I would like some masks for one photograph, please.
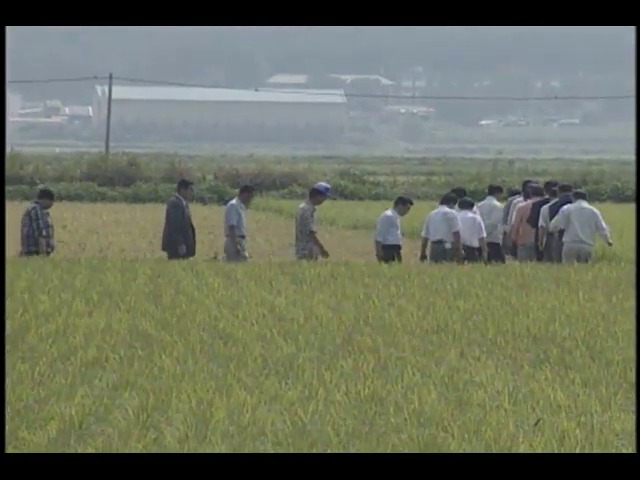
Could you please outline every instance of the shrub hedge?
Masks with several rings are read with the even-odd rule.
[[[13,151],[6,156],[5,175],[5,198],[13,200],[28,200],[33,198],[36,185],[46,184],[55,190],[59,199],[69,201],[147,203],[163,202],[173,191],[177,179],[184,177],[196,182],[197,202],[219,203],[233,195],[235,189],[245,183],[253,184],[261,193],[282,198],[303,198],[312,182],[322,180],[330,182],[337,198],[352,200],[389,200],[400,194],[410,195],[414,198],[434,200],[454,186],[463,185],[473,199],[483,199],[488,183],[499,183],[506,187],[519,185],[524,178],[536,178],[542,181],[553,178],[587,189],[593,201],[635,202],[636,190],[635,166],[631,163],[558,161],[541,163],[537,161],[520,160],[518,166],[511,160],[496,167],[496,161],[490,161],[492,168],[480,168],[484,163],[463,159],[423,159],[418,168],[416,159],[403,163],[395,158],[393,174],[379,160],[372,167],[358,159],[359,170],[350,167],[347,160],[334,159],[333,163],[321,158],[306,164],[274,160],[268,164],[251,158],[236,162],[217,159],[179,160],[177,155],[117,154],[107,159],[100,155],[85,154],[51,155],[28,155]],[[398,164],[405,170],[398,171]]]

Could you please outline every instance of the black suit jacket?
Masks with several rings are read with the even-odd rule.
[[[191,218],[190,210],[186,202],[176,195],[175,195],[167,201],[166,207],[165,220],[162,237],[162,250],[172,257],[180,257],[189,258],[195,256],[196,252],[196,231]],[[185,245],[186,253],[183,255],[179,255],[178,250],[181,245]]]
[[[542,199],[535,201],[532,205],[529,216],[527,222],[531,227],[537,230],[538,226],[542,207],[546,205],[550,202],[550,198],[542,198]]]

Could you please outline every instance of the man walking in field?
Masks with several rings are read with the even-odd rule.
[[[536,261],[543,261],[543,250],[541,247],[542,244],[539,233],[539,225],[541,210],[543,207],[550,203],[554,191],[557,190],[558,182],[550,180],[544,183],[543,187],[545,195],[544,197],[532,203],[529,215],[526,221],[535,231]]]
[[[558,190],[557,186],[548,191],[548,203],[540,208],[540,214],[538,224],[537,240],[538,244],[538,249],[542,254],[542,261],[548,263],[554,263],[554,238],[549,229],[550,222],[549,215],[549,207],[558,201]]]
[[[250,185],[244,185],[238,190],[238,195],[226,204],[224,218],[224,229],[225,241],[224,246],[225,260],[231,262],[245,262],[249,257],[246,246],[246,242],[245,211],[250,205],[255,195],[255,188]]]
[[[315,224],[315,213],[318,206],[324,203],[330,194],[331,186],[324,182],[318,182],[309,191],[308,199],[299,206],[295,218],[295,254],[297,259],[302,260],[310,260],[314,261],[320,258],[328,258],[329,254],[317,236],[317,230]]]
[[[569,184],[560,184],[558,187],[558,201],[549,207],[549,222],[553,221],[554,219],[564,207],[573,203],[573,186]],[[562,256],[563,244],[562,246],[564,232],[560,230],[552,233],[554,238],[552,243],[553,247],[553,254],[556,263],[562,263]]]
[[[166,253],[169,260],[193,258],[196,253],[196,230],[192,220],[188,202],[192,200],[193,196],[193,182],[181,178],[177,185],[177,192],[168,201],[166,205],[165,221],[163,230],[162,241],[162,251]]]
[[[484,225],[486,233],[487,255],[487,262],[492,263],[505,263],[505,257],[502,244],[502,221],[503,207],[500,201],[504,192],[502,187],[498,185],[489,185],[487,191],[487,198],[476,206]]]
[[[551,232],[564,231],[562,251],[562,263],[589,263],[592,257],[597,235],[600,235],[609,246],[613,245],[609,230],[600,213],[597,209],[588,203],[588,197],[586,191],[576,190],[573,194],[573,203],[565,205],[551,222],[550,227]]]
[[[36,200],[29,205],[22,216],[21,223],[21,247],[20,256],[26,257],[41,256],[45,257],[51,255],[55,249],[54,229],[49,210],[52,208],[55,200],[54,192],[48,188],[40,188],[37,194]]]
[[[455,260],[461,261],[463,257],[460,230],[460,223],[454,208],[457,202],[457,198],[453,193],[448,193],[441,198],[439,206],[426,217],[422,234],[422,240],[420,252],[420,261],[427,261],[427,249],[430,245],[429,261],[435,263],[449,262]]]
[[[377,260],[384,263],[402,262],[402,257],[401,252],[403,239],[401,231],[400,219],[409,212],[414,203],[409,197],[400,196],[395,199],[392,207],[384,211],[379,217],[376,225],[375,240],[375,252]]]
[[[523,203],[517,206],[514,220],[510,230],[512,244],[516,249],[518,262],[529,262],[536,261],[536,249],[535,228],[528,224],[527,222],[533,203],[544,197],[544,191],[543,187],[537,184],[532,184],[528,186],[529,198]]]
[[[471,263],[479,262],[481,259],[487,262],[487,254],[486,233],[484,223],[479,215],[472,213],[475,205],[472,199],[467,197],[459,200],[458,203],[459,211],[457,213],[460,225],[460,239],[464,255],[464,261]]]

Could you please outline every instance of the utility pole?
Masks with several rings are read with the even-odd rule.
[[[107,106],[106,128],[105,145],[104,154],[108,159],[110,152],[110,140],[111,120],[112,98],[113,74],[109,73],[108,85]]]

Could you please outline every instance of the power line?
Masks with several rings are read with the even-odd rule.
[[[313,89],[306,91],[302,89],[292,90],[257,87],[253,89],[244,88],[240,89],[231,87],[182,82],[114,76],[113,79],[121,82],[163,86],[171,86],[191,88],[224,89],[230,89],[257,92],[264,92],[321,96],[344,96],[351,98],[392,99],[415,100],[467,101],[553,101],[628,100],[637,98],[635,94],[610,95],[576,95],[536,96],[532,97],[516,96],[485,96],[421,95],[379,94],[354,93],[321,92]],[[7,84],[39,84],[81,82],[101,80],[108,80],[109,76],[90,76],[86,77],[60,78],[20,80],[8,80]]]

